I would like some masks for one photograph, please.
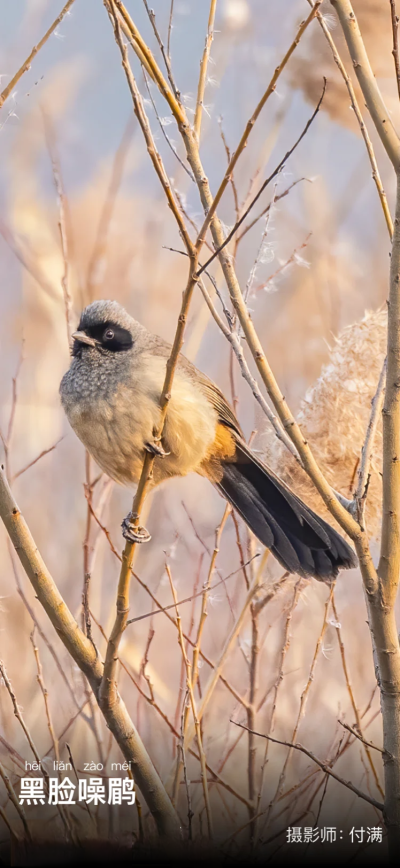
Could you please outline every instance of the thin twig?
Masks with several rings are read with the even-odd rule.
[[[171,0],[171,1],[168,26],[167,49],[167,55],[169,62],[170,60],[170,48],[171,40],[172,26],[173,18],[174,4],[174,0]]]
[[[364,442],[361,453],[361,458],[358,473],[358,480],[356,490],[354,494],[354,500],[357,512],[357,516],[360,524],[364,524],[364,512],[367,490],[367,481],[369,476],[371,463],[377,428],[381,418],[385,389],[387,365],[387,359],[385,358],[380,374],[376,392],[371,402],[371,411]]]
[[[294,742],[297,737],[301,721],[304,714],[309,691],[314,678],[315,669],[321,648],[323,639],[327,626],[327,619],[330,606],[332,602],[334,587],[334,582],[331,587],[325,603],[322,626],[316,643],[313,657],[307,681],[300,698],[299,708],[294,728],[292,734],[291,742]],[[267,816],[267,825],[271,813],[277,800],[281,794],[285,779],[288,766],[293,753],[289,751],[286,756],[278,782],[274,796],[270,804]]]
[[[368,802],[380,811],[383,811],[383,804],[374,799],[367,794],[360,790],[349,781],[347,781],[335,773],[328,764],[323,762],[310,751],[300,744],[276,739],[266,734],[255,732],[254,734],[267,739],[276,744],[288,747],[290,750],[295,749],[305,754],[312,760],[327,774],[331,776],[340,783],[355,793],[359,797]],[[231,722],[247,730],[247,726],[238,722],[232,720]]]
[[[354,69],[356,74],[368,109],[377,131],[396,172],[400,163],[400,140],[395,129],[390,115],[385,105],[376,79],[372,70],[354,11],[350,0],[330,0],[336,11],[344,34]]]
[[[22,339],[21,348],[15,374],[12,380],[12,393],[10,415],[6,434],[4,436],[0,428],[0,438],[3,443],[6,474],[9,480],[11,476],[10,457],[10,449],[14,428],[15,416],[18,399],[18,382],[21,369],[24,358],[24,339]]]
[[[146,592],[157,606],[157,608],[144,615],[128,621],[127,625],[136,621],[151,617],[159,612],[163,612],[172,624],[176,626],[176,622],[173,617],[169,614],[169,609],[174,608],[174,604],[165,606],[162,606],[146,583],[141,580],[137,573],[132,571],[133,576],[140,585]],[[246,707],[246,703],[240,695],[225,677],[220,674],[220,680],[232,694],[236,701]],[[115,548],[111,540],[109,532],[100,522],[96,514],[93,511],[93,516],[100,526],[106,536],[108,542],[113,553],[121,563],[122,558]],[[200,648],[200,655],[202,659],[211,669],[215,669],[215,665],[205,653]],[[185,640],[194,648],[195,642],[190,637],[184,633]],[[181,605],[187,602],[191,602],[194,597],[192,596],[177,602]],[[231,576],[223,578],[210,589],[213,589],[224,582]],[[203,590],[194,595],[197,597],[202,595]],[[239,570],[235,570],[230,576],[236,575]],[[97,623],[92,611],[91,613],[92,618]]]
[[[91,522],[93,510],[92,502],[93,494],[93,485],[91,482],[91,457],[87,449],[85,452],[85,468],[86,480],[84,486],[84,491],[87,502],[86,527],[83,545],[83,572],[84,576],[82,596],[82,630],[92,642],[91,628],[89,595],[91,574],[90,562],[90,538]]]
[[[43,109],[42,114],[44,125],[46,142],[51,162],[54,184],[57,196],[58,212],[58,223],[63,263],[63,272],[61,277],[61,281],[64,303],[67,332],[68,348],[70,347],[72,331],[71,322],[73,312],[72,307],[72,299],[69,286],[69,253],[66,214],[66,199],[59,158],[57,153],[55,133],[49,117]]]
[[[290,646],[290,629],[293,613],[297,605],[301,591],[301,581],[297,581],[294,587],[293,596],[285,622],[280,652],[280,657],[278,669],[278,674],[273,688],[274,692],[268,730],[270,734],[274,728],[278,696],[279,690],[283,680],[284,675],[283,670],[286,656]],[[269,743],[267,740],[263,760],[261,766],[261,770],[259,786],[256,805],[256,814],[259,814],[263,792],[265,770],[268,762],[268,751]],[[259,703],[257,710],[259,711],[262,707],[268,694],[267,693]],[[268,805],[267,812],[271,809]],[[255,834],[257,834],[257,826]]]
[[[359,106],[353,85],[344,65],[329,29],[322,14],[318,11],[316,16],[326,39],[331,49],[334,60],[345,83],[349,96],[351,105],[355,114],[366,147],[372,170],[372,177],[375,183],[380,200],[390,238],[393,236],[393,223],[378,167],[372,143]],[[313,6],[313,0],[308,0],[309,5]]]
[[[187,689],[186,691],[182,707],[180,737],[179,743],[181,751],[185,788],[187,796],[188,810],[188,836],[189,840],[192,840],[192,821],[194,814],[192,810],[190,789],[187,771],[186,756],[184,745],[184,727],[185,713],[187,705],[187,701],[189,697]]]
[[[179,100],[180,95],[177,88],[173,77],[171,63],[169,53],[169,41],[167,52],[165,51],[165,47],[158,29],[156,23],[154,10],[149,8],[147,0],[143,0],[146,10],[153,28],[153,30],[160,48],[161,54],[162,54],[170,83],[176,98]],[[173,0],[172,1],[172,7],[173,5]]]
[[[203,587],[201,594],[202,599],[200,615],[196,638],[193,649],[191,669],[191,679],[192,689],[194,692],[198,679],[199,670],[198,668],[201,649],[201,640],[207,616],[207,605],[209,593],[211,586],[211,580],[215,567],[216,560],[219,552],[220,539],[226,522],[231,510],[230,505],[226,504],[223,516],[220,523],[215,532],[215,543],[208,571],[207,579]],[[178,761],[175,776],[173,792],[173,800],[176,801],[180,782],[180,775],[182,763]],[[189,708],[185,707],[183,714],[183,737],[185,740],[189,718]],[[186,742],[183,742],[184,747]]]
[[[275,70],[271,80],[267,88],[246,125],[245,129],[228,165],[225,175],[210,206],[199,234],[199,239],[204,239],[208,226],[210,226],[224,192],[230,180],[231,176],[240,156],[243,152],[247,144],[249,136],[261,112],[270,96],[275,90],[277,81],[279,77],[297,46],[302,36],[315,16],[321,4],[322,0],[317,0],[316,4],[308,16],[306,20],[301,23],[296,36],[282,60]],[[246,209],[245,216],[246,216],[250,209]]]
[[[210,5],[207,30],[207,35],[203,54],[200,66],[200,72],[197,93],[196,106],[194,120],[194,130],[198,143],[200,140],[200,136],[204,95],[207,76],[208,63],[214,34],[214,23],[216,10],[217,0],[210,0]]]
[[[130,116],[125,128],[119,145],[114,157],[109,184],[99,219],[94,244],[87,267],[86,284],[86,294],[89,302],[93,300],[94,292],[97,282],[97,274],[98,264],[105,255],[110,225],[123,175],[124,168],[135,127],[134,117]]]
[[[184,639],[182,630],[177,597],[172,578],[170,567],[166,563],[166,571],[169,579],[171,590],[175,605],[176,616],[176,620],[178,631],[178,639],[185,665],[186,671],[186,683],[191,705],[198,748],[200,756],[201,776],[207,821],[208,833],[210,840],[213,836],[212,821],[208,789],[206,761],[203,746],[200,724],[194,694],[192,675],[192,667],[186,652]],[[182,750],[182,754],[185,748],[184,740],[183,739]]]
[[[192,244],[181,215],[172,193],[171,186],[160,156],[157,152],[140,94],[129,64],[126,47],[123,43],[116,8],[120,9],[122,5],[110,0],[106,0],[106,8],[110,11],[114,26],[115,38],[121,53],[123,67],[131,94],[135,112],[142,130],[152,162],[167,197],[168,203],[176,219],[190,257],[190,267],[187,285],[183,297],[178,323],[170,357],[167,363],[164,383],[160,401],[160,421],[154,434],[157,441],[161,439],[170,398],[173,379],[178,357],[182,344],[187,315],[196,281],[193,276],[197,265],[197,260],[193,252]],[[101,703],[110,708],[118,702],[118,697],[115,678],[119,644],[127,621],[129,609],[129,589],[132,564],[136,545],[127,540],[124,551],[118,587],[116,618],[107,648],[102,686],[100,691]],[[154,463],[154,456],[147,453],[132,508],[132,516],[135,527],[139,527],[139,518]]]
[[[39,552],[36,544],[10,490],[3,468],[0,468],[0,516],[39,602],[45,611],[70,655],[88,679],[97,701],[100,707],[99,691],[104,671],[101,656],[96,652],[88,638],[83,634],[61,595]],[[153,815],[159,834],[174,837],[179,834],[179,820],[122,699],[118,695],[118,701],[112,709],[101,707],[102,712],[113,735],[126,759],[132,763],[136,781]]]
[[[58,16],[39,42],[33,49],[23,64],[0,95],[0,109],[10,94],[11,94],[22,75],[30,69],[32,61],[43,46],[68,12],[74,0],[68,0],[68,1]]]
[[[14,806],[21,820],[27,837],[30,842],[32,839],[31,833],[28,825],[26,815],[24,809],[19,802],[13,786],[6,772],[2,763],[0,761],[0,776],[2,779],[8,794],[10,800]]]
[[[352,734],[363,744],[369,748],[374,749],[381,753],[384,756],[386,752],[383,749],[376,745],[370,742],[366,741],[358,731],[345,722],[338,719],[339,724]]]
[[[58,296],[53,285],[47,279],[37,262],[33,260],[31,251],[24,250],[22,240],[16,236],[6,224],[0,218],[0,234],[15,256],[25,269],[49,297],[53,300]]]
[[[252,374],[246,361],[240,341],[236,332],[227,327],[217,312],[209,294],[204,285],[202,280],[199,284],[203,297],[216,323],[231,345],[239,364],[242,376],[251,388],[254,397],[267,417],[274,429],[275,433],[278,438],[286,447],[297,462],[301,462],[296,448],[285,431],[276,415],[266,401],[256,380]]]
[[[224,240],[217,248],[212,255],[198,271],[196,277],[200,277],[203,272],[208,268],[211,263],[223,250],[232,239],[266,188],[271,182],[283,169],[287,161],[291,156],[306,135],[319,111],[325,94],[326,84],[326,80],[324,77],[324,84],[322,93],[317,105],[311,117],[310,117],[301,133],[291,148],[287,151],[285,155],[268,178],[263,183],[240,218],[235,224]],[[204,224],[199,234],[200,239],[202,236]]]
[[[218,661],[214,668],[204,689],[202,699],[197,712],[199,721],[201,721],[212,696],[215,688],[221,675],[222,670],[242,628],[245,619],[251,602],[259,589],[259,580],[257,576],[247,595],[239,615],[226,640]],[[184,746],[188,747],[193,739],[195,733],[193,727],[190,727],[187,732]]]
[[[50,447],[42,451],[39,455],[18,471],[10,478],[12,483],[29,469],[35,465],[41,458],[55,450],[59,444],[64,438],[64,434]]]
[[[400,98],[400,63],[399,52],[398,33],[398,29],[399,19],[396,12],[396,5],[395,0],[390,0],[391,14],[392,27],[393,41],[393,45],[392,56],[393,54],[395,68],[397,85],[399,98]]]
[[[121,666],[144,699],[153,707],[163,721],[168,727],[173,735],[179,740],[180,735],[178,731],[171,722],[166,714],[162,710],[155,700],[148,696],[139,683],[135,679],[128,666],[121,659]],[[215,782],[219,784],[248,808],[249,802],[241,793],[236,790],[215,771],[207,762],[207,769],[212,775]],[[93,618],[105,640],[108,641],[104,630],[93,615]],[[188,752],[200,762],[200,756],[192,746]],[[184,641],[191,641],[183,633]],[[177,622],[171,619],[174,624]],[[208,662],[206,658],[204,662]]]
[[[343,670],[350,700],[355,717],[357,727],[361,741],[363,738],[362,727],[360,713],[356,703],[354,694],[351,683],[346,659],[344,643],[342,637],[340,624],[334,596],[332,596],[332,609],[335,620],[335,625],[339,646]],[[368,746],[365,746],[365,751],[370,767],[372,771],[376,786],[383,799],[384,797],[384,792],[381,786],[375,766]]]
[[[234,177],[233,172],[231,172],[230,182],[232,190],[235,208],[236,220],[238,220],[240,215],[240,209],[238,193],[237,188]],[[228,145],[224,132],[222,125],[222,117],[219,117],[218,120],[220,131],[221,138],[223,143],[227,159],[227,163],[229,167],[231,159],[231,151]],[[236,240],[238,241],[238,237]]]
[[[43,672],[39,654],[39,650],[35,642],[34,634],[35,632],[35,627],[30,635],[30,637],[33,648],[37,669],[37,680],[43,696],[48,727],[54,751],[55,758],[59,763],[59,744],[54,729],[52,720],[47,688],[46,688],[43,677]]]
[[[195,181],[194,176],[182,160],[172,142],[166,132],[165,127],[159,115],[156,104],[153,98],[149,84],[146,74],[145,68],[143,66],[143,74],[146,87],[153,109],[163,136],[172,152],[185,172],[190,178],[194,183]]]
[[[292,264],[298,261],[298,256],[300,251],[306,248],[311,237],[312,233],[310,232],[302,243],[295,248],[290,256],[273,274],[268,277],[268,279],[261,284],[255,287],[254,294],[258,293],[261,290],[266,290],[270,284]]]
[[[22,715],[22,713],[18,705],[17,699],[11,683],[8,677],[5,667],[4,662],[0,659],[0,676],[3,680],[6,688],[10,696],[14,711],[14,714],[21,726],[37,763],[41,766],[40,757],[31,735]]]

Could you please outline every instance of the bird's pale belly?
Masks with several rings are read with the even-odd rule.
[[[139,480],[146,451],[145,445],[153,440],[153,432],[159,421],[159,404],[148,383],[142,383],[135,392],[134,402],[132,398],[132,390],[121,384],[116,395],[109,400],[102,399],[89,403],[77,403],[67,410],[69,420],[76,433],[102,470],[117,482],[124,484],[136,484]],[[170,454],[155,461],[152,484],[157,485],[167,478],[178,475],[183,476],[193,471],[199,471],[201,463],[206,457],[215,438],[217,418],[214,409],[206,398],[189,382],[177,377],[174,383],[162,440],[164,450]]]

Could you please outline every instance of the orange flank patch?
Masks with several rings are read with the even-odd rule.
[[[201,466],[204,475],[208,477],[214,483],[220,481],[223,474],[222,463],[228,461],[234,460],[236,452],[236,443],[234,434],[231,429],[222,424],[218,423],[217,425],[215,438]]]

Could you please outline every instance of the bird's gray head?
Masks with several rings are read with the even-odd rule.
[[[124,353],[132,349],[136,341],[145,329],[131,317],[117,301],[101,300],[92,303],[83,310],[77,331],[72,335],[74,341],[72,349],[72,355],[81,359],[83,354],[94,351],[109,355]]]

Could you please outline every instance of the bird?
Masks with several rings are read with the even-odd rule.
[[[178,356],[162,437],[159,441],[156,436],[160,418],[160,400],[171,347],[164,339],[151,333],[137,321],[116,301],[96,300],[83,309],[77,331],[72,336],[71,364],[60,383],[61,403],[72,428],[101,469],[119,484],[134,485],[139,481],[146,451],[156,456],[149,486],[154,487],[173,477],[181,477],[193,472],[207,478],[236,511],[261,543],[271,552],[286,571],[332,584],[340,569],[355,568],[357,560],[353,550],[340,534],[300,499],[248,446],[236,416],[220,389],[182,354]],[[151,536],[145,528],[136,526],[130,513],[122,524],[124,537],[132,542],[148,542]]]

